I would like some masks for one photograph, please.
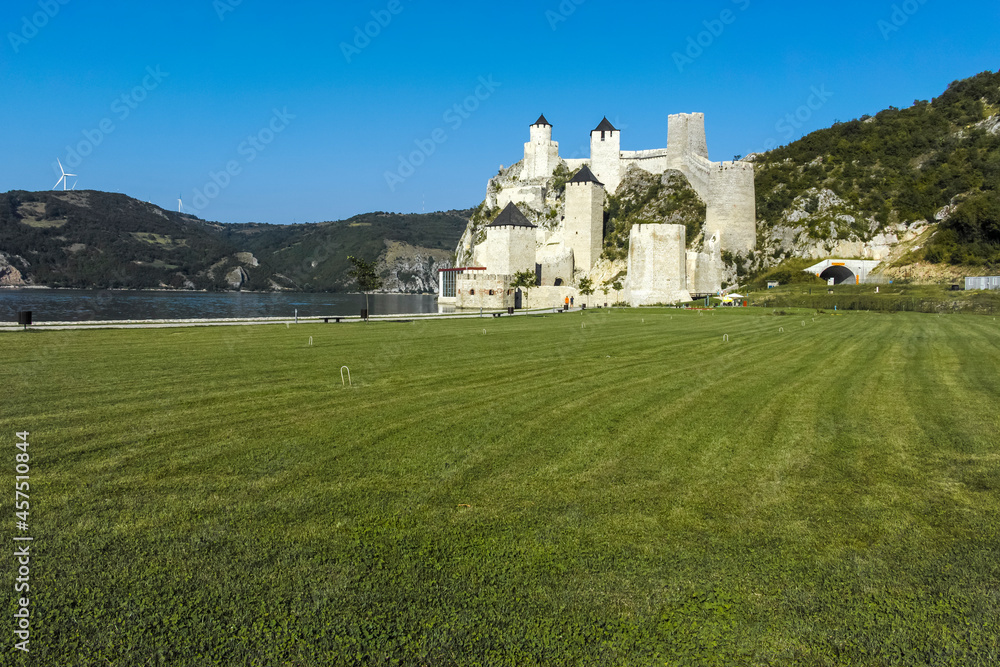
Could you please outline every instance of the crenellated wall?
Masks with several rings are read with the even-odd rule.
[[[705,236],[709,239],[702,250],[686,252],[683,226],[670,225],[636,225],[629,257],[629,279],[633,304],[670,303],[686,297],[689,290],[699,294],[719,291],[725,270],[722,253],[746,254],[756,248],[756,207],[753,163],[745,162],[710,162],[703,113],[683,113],[668,116],[667,148],[637,151],[621,151],[621,131],[606,129],[591,132],[591,158],[560,160],[552,126],[544,123],[532,125],[523,162],[504,171],[489,183],[486,202],[489,209],[522,203],[543,217],[560,204],[546,188],[547,181],[561,162],[573,172],[587,164],[609,194],[615,194],[629,166],[636,166],[655,175],[674,169],[683,173],[706,206]],[[493,228],[487,231],[487,240],[472,250],[473,237],[467,232],[458,246],[460,261],[487,267],[491,275],[509,275],[541,265],[543,284],[552,285],[557,278],[571,283],[574,271],[593,272],[603,249],[604,208],[607,196],[591,183],[570,183],[566,185],[565,213],[561,224],[546,224],[544,229]]]

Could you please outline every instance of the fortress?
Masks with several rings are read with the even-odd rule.
[[[756,213],[753,163],[709,161],[703,113],[669,115],[667,148],[637,151],[621,151],[621,133],[605,118],[591,133],[591,158],[562,160],[551,124],[542,115],[531,127],[522,162],[511,169],[510,181],[499,188],[493,178],[487,191],[486,208],[503,210],[485,230],[485,239],[468,231],[458,247],[458,257],[473,261],[469,268],[442,273],[440,301],[466,308],[500,308],[521,303],[508,285],[515,272],[534,271],[538,287],[529,291],[534,304],[560,302],[565,297],[579,294],[575,286],[580,277],[596,277],[603,247],[606,195],[616,193],[629,171],[638,168],[656,176],[674,170],[682,173],[707,207],[702,248],[688,251],[685,226],[668,224],[639,224],[631,230],[625,297],[633,306],[689,300],[691,295],[720,291],[724,269],[721,252],[746,255],[756,248]],[[553,209],[559,194],[550,191],[555,172],[561,164],[571,171],[580,170],[565,186],[565,216],[549,230],[529,222],[525,210],[540,219]]]

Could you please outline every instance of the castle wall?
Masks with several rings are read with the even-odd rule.
[[[632,226],[628,264],[628,299],[633,307],[691,300],[687,288],[686,228],[682,225],[647,224]]]
[[[756,210],[754,172],[754,164],[746,162],[725,162],[713,164],[710,174],[707,208],[706,234],[720,234],[722,250],[737,253],[746,253],[756,249]]]
[[[535,229],[526,227],[489,227],[486,241],[476,247],[475,263],[486,268],[490,274],[512,275],[519,271],[529,270],[534,272],[536,251]]]
[[[634,151],[625,151],[621,152],[621,158],[622,164],[621,173],[626,174],[630,166],[635,166],[653,174],[659,174],[665,172],[669,167],[669,158],[667,149],[654,149],[656,150]]]
[[[536,263],[542,266],[542,286],[555,286],[556,280],[561,280],[563,285],[572,284],[575,266],[573,250],[560,243],[551,247],[545,247],[536,252]]]
[[[588,272],[592,269],[601,255],[603,244],[603,226],[605,195],[604,189],[595,183],[567,183],[566,188],[566,216],[564,224],[564,236],[566,243],[573,251],[576,269]]]
[[[464,274],[457,279],[456,290],[455,307],[460,309],[475,310],[504,310],[515,305],[515,290],[509,287],[512,277],[508,275],[482,274]],[[561,308],[567,297],[572,297],[575,308],[589,302],[589,307],[603,306],[605,301],[610,305],[614,300],[614,294],[610,292],[607,298],[599,292],[586,298],[574,286],[540,286],[531,288],[523,297],[522,305],[524,309]]]
[[[545,144],[525,143],[525,167],[520,176],[521,180],[544,179],[550,178],[559,163],[558,142],[550,142]]]
[[[620,146],[621,131],[607,132],[594,131],[591,135],[591,168],[597,178],[605,185],[607,192],[613,194],[617,191],[622,179],[622,166]]]
[[[487,202],[503,210],[510,203],[518,204],[523,203],[527,206],[537,211],[543,210],[546,196],[546,187],[539,185],[527,185],[518,187],[507,187],[496,194],[495,202]]]
[[[724,267],[719,246],[715,245],[714,247],[706,248],[701,252],[687,251],[687,288],[690,294],[716,294],[721,291],[724,272]]]
[[[501,310],[514,305],[514,296],[508,286],[512,276],[492,274],[464,274],[458,277],[456,285],[455,307],[462,309],[472,309]]]

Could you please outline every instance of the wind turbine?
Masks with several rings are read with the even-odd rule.
[[[179,195],[178,200],[178,213],[183,213],[183,204],[182,200],[181,195]]]
[[[55,190],[62,183],[64,192],[65,190],[66,192],[68,183],[67,178],[69,176],[78,176],[74,174],[70,174],[66,172],[61,164],[61,162],[57,157],[57,162],[59,166],[62,176],[53,187]],[[74,184],[74,190],[76,184]]]

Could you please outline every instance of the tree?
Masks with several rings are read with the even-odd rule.
[[[612,287],[616,292],[616,301],[620,303],[620,292],[623,288],[623,284],[619,278],[612,283]]]
[[[610,290],[612,280],[609,279],[604,281],[601,285],[601,290],[605,296],[605,300],[607,300],[607,297]]]
[[[368,293],[382,288],[382,280],[375,268],[375,264],[353,256],[349,256],[348,260],[352,263],[353,267],[347,274],[355,279],[359,287],[366,297],[366,313],[369,309]]]
[[[594,293],[594,285],[592,280],[588,277],[583,277],[578,282],[578,288],[581,294],[588,297]],[[587,301],[587,305],[589,305],[589,298]]]
[[[535,272],[528,270],[515,272],[511,286],[512,289],[523,289],[526,299],[530,289],[536,286],[537,278]]]

